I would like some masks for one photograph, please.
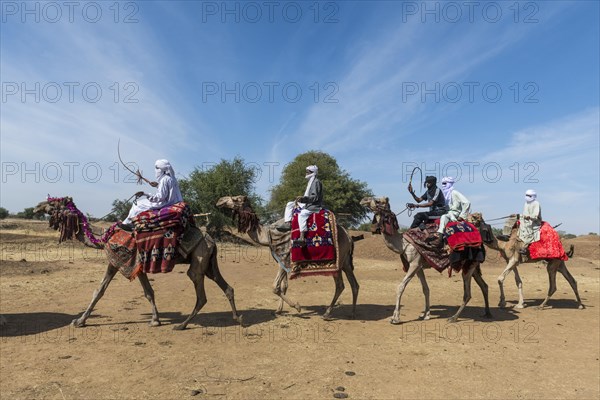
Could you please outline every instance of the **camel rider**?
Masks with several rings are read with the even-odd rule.
[[[436,185],[438,179],[434,176],[426,176],[424,185],[428,190],[420,197],[416,196],[411,183],[409,183],[408,190],[416,202],[419,203],[425,200],[428,202],[421,204],[408,204],[408,208],[424,208],[429,207],[429,211],[417,213],[414,217],[412,224],[410,228],[420,227],[424,230],[424,224],[428,222],[430,216],[440,216],[446,213],[448,209],[447,209],[444,196],[441,190]]]
[[[305,191],[303,196],[296,197],[296,201],[286,203],[286,206],[283,224],[276,227],[278,231],[285,232],[291,230],[291,222],[295,205],[297,202],[297,207],[301,208],[298,221],[300,232],[300,237],[297,242],[305,245],[305,234],[307,230],[307,221],[310,215],[322,209],[323,195],[322,182],[317,178],[318,168],[316,165],[306,166],[306,173],[305,177],[308,181]]]
[[[533,242],[540,241],[540,230],[542,222],[541,207],[537,199],[537,194],[534,190],[530,189],[525,192],[525,198],[526,202],[524,205],[523,213],[519,216],[519,225],[518,236],[525,246],[520,249],[519,253],[526,255],[528,254],[528,246]]]
[[[136,193],[136,197],[140,197],[145,196],[146,198],[139,199],[133,204],[127,217],[119,226],[124,229],[129,231],[133,230],[132,218],[144,211],[155,209],[159,209],[183,201],[183,198],[173,169],[168,160],[160,159],[155,162],[155,174],[157,185],[157,190],[155,194],[149,194],[142,191]]]
[[[442,190],[447,205],[449,209],[449,211],[441,217],[438,231],[431,237],[426,240],[429,241],[434,241],[435,245],[441,245],[444,231],[448,222],[453,221],[461,221],[466,220],[470,210],[470,201],[461,193],[453,188],[455,181],[453,177],[444,177],[442,180]]]

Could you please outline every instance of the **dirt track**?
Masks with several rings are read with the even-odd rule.
[[[578,310],[570,287],[561,276],[549,310],[536,310],[547,292],[547,275],[542,264],[522,265],[521,270],[527,307],[523,310],[496,308],[499,295],[496,279],[503,267],[498,255],[490,252],[482,271],[489,286],[494,320],[482,319],[482,296],[475,284],[473,299],[457,324],[447,324],[445,319],[454,313],[462,298],[461,276],[448,277],[431,270],[425,272],[431,289],[432,319],[425,322],[416,320],[424,303],[418,279],[410,283],[403,297],[402,325],[393,326],[388,323],[394,307],[396,288],[403,276],[398,258],[385,247],[381,238],[369,236],[355,245],[355,272],[361,286],[357,320],[349,320],[351,296],[348,284],[333,315],[336,319],[325,323],[320,317],[333,294],[333,279],[319,277],[290,282],[289,296],[304,306],[301,314],[292,311],[277,317],[273,313],[278,301],[270,290],[277,266],[263,248],[228,245],[220,246],[220,267],[225,278],[235,289],[236,303],[248,326],[243,329],[233,323],[227,300],[213,282],[206,283],[208,302],[185,332],[171,330],[191,311],[195,300],[193,289],[182,264],[169,274],[151,276],[163,325],[155,328],[149,327],[150,309],[139,284],[117,276],[83,329],[74,329],[68,324],[85,309],[106,268],[103,254],[84,250],[80,245],[56,245],[57,235],[43,223],[3,221],[1,227],[0,310],[9,322],[0,332],[0,393],[2,398],[98,399],[107,398],[299,398],[330,398],[342,388],[349,398],[598,398],[600,394],[599,284],[600,262],[598,237],[582,237],[566,242],[576,244],[575,257],[566,264],[577,281],[586,310]],[[512,274],[506,280],[507,299],[514,304],[517,295]]]

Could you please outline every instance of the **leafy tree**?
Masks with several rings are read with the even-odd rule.
[[[318,177],[323,184],[324,206],[336,213],[339,223],[345,226],[358,226],[367,214],[367,210],[359,204],[362,197],[372,196],[371,190],[367,188],[367,184],[351,178],[349,174],[338,166],[336,159],[326,153],[318,151],[310,151],[299,155],[283,169],[280,183],[272,188],[268,209],[282,214],[286,203],[303,194],[307,184],[305,177],[305,168],[309,165],[315,165],[319,168]]]
[[[237,157],[230,161],[222,159],[219,163],[205,170],[196,167],[187,179],[180,179],[179,183],[184,199],[191,206],[193,213],[210,213],[208,228],[211,233],[217,235],[224,226],[230,225],[231,217],[228,212],[226,214],[215,206],[218,199],[224,196],[247,195],[256,211],[263,214],[264,210],[261,198],[254,192],[254,183],[258,173],[255,167],[247,166],[242,158]],[[197,219],[197,224],[205,224],[205,219]]]
[[[33,211],[34,209],[34,207],[28,207],[30,208],[25,208],[22,212],[18,212],[16,215],[17,218],[28,219],[34,219],[35,216]]]
[[[112,203],[112,212],[105,217],[104,216],[104,220],[111,222],[115,222],[119,220],[123,221],[123,220],[127,218],[130,209],[133,203],[123,200],[115,199]]]
[[[0,207],[0,219],[4,219],[8,217],[9,213],[10,212],[6,209],[2,207]]]

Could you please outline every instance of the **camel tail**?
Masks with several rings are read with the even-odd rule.
[[[571,243],[569,251],[565,254],[570,258],[572,258],[574,254],[574,245],[572,244]]]

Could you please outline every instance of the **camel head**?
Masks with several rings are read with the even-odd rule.
[[[377,214],[382,210],[390,210],[389,197],[365,197],[360,201],[360,205],[368,208],[373,212]]]
[[[216,207],[221,208],[226,208],[239,211],[243,209],[249,205],[247,196],[243,195],[236,196],[225,196],[220,198],[216,203]]]
[[[73,201],[71,197],[57,198],[52,198],[48,197],[48,199],[39,203],[35,206],[33,210],[34,214],[47,214],[51,215],[55,210],[59,210],[65,208],[66,204]]]

